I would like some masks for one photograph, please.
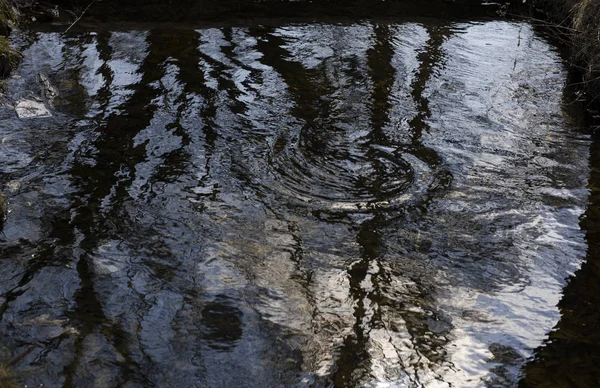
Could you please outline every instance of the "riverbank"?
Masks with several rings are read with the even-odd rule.
[[[571,49],[571,65],[582,72],[582,81],[589,98],[590,103],[597,103],[600,96],[600,2],[593,0],[539,0],[533,3],[535,8],[542,11],[551,22],[555,24],[562,38],[566,39]]]
[[[596,100],[600,95],[600,2],[589,0],[582,0],[573,5],[572,10],[572,24],[576,34],[573,40],[573,58],[576,63],[581,66],[584,73],[584,80],[590,93]],[[573,2],[573,0],[563,0],[568,4]]]
[[[6,0],[0,0],[0,78],[5,78],[17,65],[21,55],[11,47],[7,39],[7,38],[15,23],[17,18],[17,13],[14,7]]]

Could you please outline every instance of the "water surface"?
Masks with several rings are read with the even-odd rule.
[[[587,202],[589,137],[579,132],[562,103],[566,70],[556,50],[528,24],[490,21],[466,23],[434,21],[414,23],[316,23],[273,26],[140,30],[23,34],[14,38],[24,49],[24,60],[6,89],[8,105],[0,110],[0,181],[6,200],[6,217],[1,237],[0,334],[10,354],[27,353],[16,366],[17,377],[28,386],[97,387],[265,387],[288,386],[386,387],[515,386],[525,363],[559,320],[558,302],[567,278],[579,268],[588,248],[579,223]],[[35,97],[50,105],[54,117],[18,121],[9,104]],[[59,96],[50,102],[40,81],[40,72],[56,87]]]

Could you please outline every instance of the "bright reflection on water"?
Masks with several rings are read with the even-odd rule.
[[[68,37],[51,32],[19,37],[25,59],[8,86],[8,101],[44,96],[38,74],[46,74],[58,91],[51,118],[18,121],[9,107],[1,109],[0,178],[7,205],[1,244],[0,334],[10,354],[26,353],[16,366],[18,379],[29,386],[98,387],[265,387],[288,386],[442,387],[515,386],[524,363],[560,318],[556,305],[566,278],[579,267],[587,249],[578,221],[586,206],[589,138],[578,133],[560,108],[566,72],[555,50],[526,24],[489,22],[466,24],[307,24],[270,27],[85,33]]]

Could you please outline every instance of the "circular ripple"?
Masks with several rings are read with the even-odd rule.
[[[280,138],[272,148],[269,161],[272,189],[293,199],[322,208],[344,211],[367,211],[373,209],[394,209],[423,201],[431,189],[440,185],[435,172],[436,168],[431,166],[409,151],[386,145],[376,144],[372,141],[336,141],[335,137],[324,140],[318,137],[309,137],[283,143]]]

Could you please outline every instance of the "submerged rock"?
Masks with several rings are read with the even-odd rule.
[[[39,79],[42,86],[42,93],[48,102],[48,103],[53,104],[54,101],[58,95],[58,92],[55,87],[52,86],[49,79],[48,78],[45,74],[40,73],[39,75]]]
[[[44,103],[39,101],[31,100],[22,100],[17,103],[15,108],[17,115],[20,119],[37,118],[43,118],[52,117],[52,115]]]

